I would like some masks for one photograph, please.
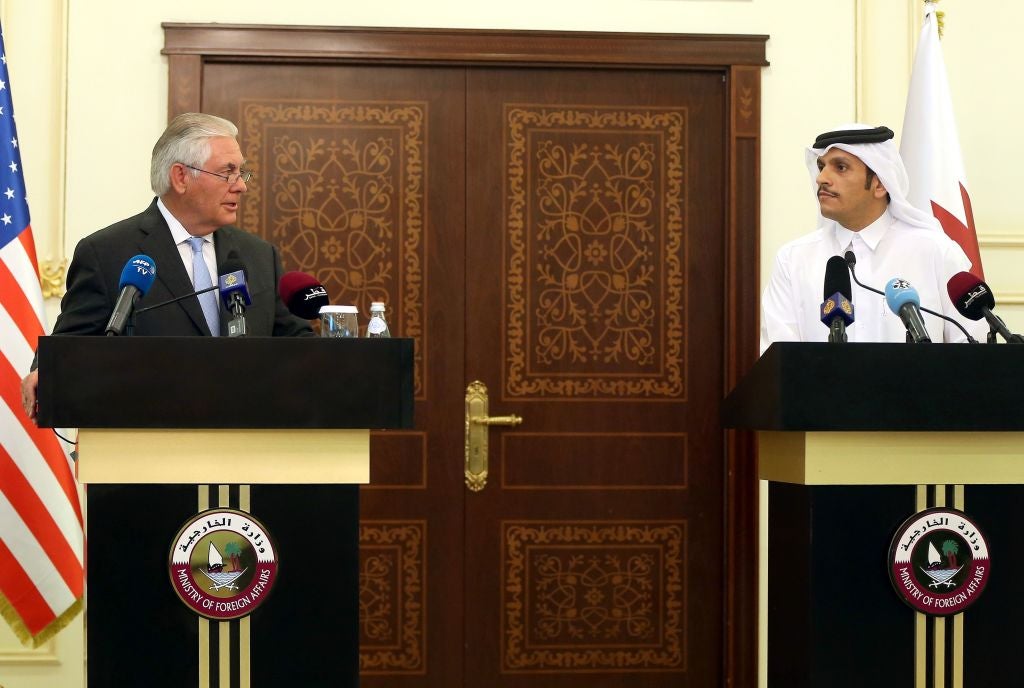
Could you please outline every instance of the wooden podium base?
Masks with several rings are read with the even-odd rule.
[[[773,481],[769,486],[768,627],[768,688],[858,688],[862,686],[982,688],[1017,685],[1020,681],[1011,659],[1018,652],[1019,620],[1024,617],[1024,595],[1020,595],[1016,572],[1024,569],[1024,550],[1019,545],[1022,533],[1016,521],[1024,500],[1024,487],[1017,485],[917,486],[907,485],[800,485]],[[895,593],[888,577],[887,548],[897,528],[913,513],[930,506],[948,506],[964,510],[983,531],[992,557],[990,581],[981,597],[963,613],[944,617],[929,617],[911,610]]]
[[[890,584],[885,556],[889,540],[899,524],[916,511],[914,486],[808,486],[774,482],[769,485],[768,630],[768,687],[773,688],[861,688],[866,685],[915,688],[915,612],[899,599]]]
[[[724,427],[758,431],[760,477],[769,481],[767,562],[768,582],[768,681],[770,688],[881,686],[913,688],[979,688],[1020,685],[1018,627],[1024,606],[1015,575],[1024,567],[1024,549],[1016,520],[1024,501],[1024,415],[1018,385],[1024,374],[1020,347],[940,344],[919,345],[862,343],[838,346],[820,343],[775,342],[722,403]],[[971,544],[985,563],[986,582],[979,597],[931,607],[958,612],[950,616],[925,615],[908,606],[889,582],[889,553],[894,535],[910,516],[930,508],[961,510],[971,522]],[[922,516],[922,529],[897,545],[907,553],[914,538],[934,549],[929,526],[941,532],[946,522],[931,524]],[[936,591],[951,579],[930,575],[932,552],[924,549],[924,586]],[[974,541],[974,528],[984,534],[984,549]],[[923,605],[927,591],[914,586]]]
[[[89,688],[138,683],[156,687],[263,688],[323,685],[354,687],[358,685],[358,525],[358,485],[168,485],[94,484],[87,486],[87,553],[88,583],[86,607],[88,675]],[[245,618],[224,622],[204,619],[185,606],[171,587],[168,560],[176,533],[195,513],[218,505],[250,512],[266,527],[275,542],[279,565],[277,579],[265,603]]]
[[[414,428],[414,347],[412,339],[338,339],[307,337],[50,337],[39,340],[39,426],[80,428],[77,476],[86,487],[87,674],[90,687],[141,685],[174,688],[278,688],[285,686],[358,685],[359,594],[359,484],[369,482],[369,430]],[[198,512],[221,507],[250,513],[256,522],[237,514],[190,523]],[[229,618],[248,607],[250,615],[230,621],[206,620],[199,612]],[[172,588],[171,549],[180,555]]]

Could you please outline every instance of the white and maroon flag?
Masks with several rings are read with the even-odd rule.
[[[51,430],[38,428],[23,411],[19,381],[29,370],[39,336],[44,333],[44,312],[17,133],[15,126],[7,59],[0,32],[0,614],[24,643],[36,647],[65,626],[80,610],[84,585],[82,512],[69,459]]]
[[[900,152],[908,173],[910,185],[909,201],[916,207],[935,216],[946,234],[961,246],[972,264],[971,273],[984,280],[980,253],[943,56],[938,33],[938,20],[934,3],[926,1],[924,23],[917,49],[910,82],[901,141]]]

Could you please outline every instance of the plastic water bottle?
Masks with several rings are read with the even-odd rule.
[[[366,336],[370,338],[387,338],[391,336],[384,316],[385,306],[384,302],[372,302],[370,309],[370,317],[366,331]]]

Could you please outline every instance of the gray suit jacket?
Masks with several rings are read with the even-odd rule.
[[[193,292],[193,288],[169,229],[154,201],[143,213],[114,224],[82,239],[77,246],[68,272],[67,291],[61,302],[61,312],[54,326],[53,335],[102,335],[118,298],[121,272],[128,260],[139,253],[153,258],[157,274],[152,286],[136,305],[138,309]],[[258,237],[231,226],[225,226],[215,231],[216,264],[221,265],[232,249],[246,269],[248,288],[252,303],[246,310],[247,331],[250,336],[288,336],[313,334],[308,323],[290,314],[280,298],[276,288],[283,269],[275,247]],[[158,336],[210,335],[209,329],[197,298],[193,297],[135,316],[133,335]],[[230,316],[221,304],[221,335],[225,334]]]

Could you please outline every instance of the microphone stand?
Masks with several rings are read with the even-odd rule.
[[[990,330],[987,336],[987,343],[996,343],[997,339],[997,334],[1003,337],[1007,343],[1014,344],[1024,343],[1024,337],[1019,334],[1011,333],[1006,326],[1002,318],[989,311],[986,315],[990,325]]]
[[[845,343],[848,341],[846,331],[845,324],[841,316],[838,316],[832,319],[828,341],[830,343]]]
[[[136,314],[156,309],[185,299],[218,289],[220,285],[213,285],[213,286],[177,297],[133,311],[133,315]]]

